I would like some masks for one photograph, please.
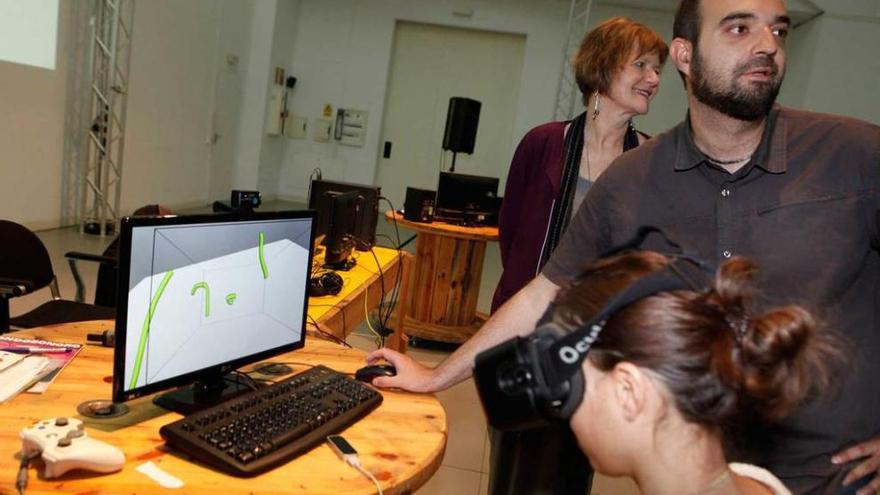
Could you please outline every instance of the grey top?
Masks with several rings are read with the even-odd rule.
[[[590,187],[593,185],[593,181],[581,175],[578,175],[575,192],[572,201],[572,211],[577,212]]]
[[[841,468],[830,464],[830,456],[842,448],[880,435],[880,294],[880,207],[880,126],[844,117],[799,111],[776,106],[771,112],[762,140],[751,161],[734,175],[706,161],[693,142],[688,120],[617,159],[594,184],[542,274],[558,285],[578,274],[581,267],[609,247],[630,239],[640,225],[661,227],[672,239],[695,251],[707,261],[719,263],[734,255],[747,256],[759,264],[758,286],[762,293],[761,306],[799,303],[816,313],[825,324],[853,342],[837,387],[823,398],[800,408],[778,427],[745,436],[743,458],[770,468],[797,493],[821,493],[822,488],[834,484]]]

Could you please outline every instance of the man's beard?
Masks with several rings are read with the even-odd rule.
[[[699,53],[695,53],[691,67],[691,90],[697,100],[722,113],[736,119],[746,121],[754,121],[765,117],[771,109],[780,89],[784,74],[780,72],[779,68],[773,59],[769,57],[762,57],[754,59],[734,70],[731,81],[726,87],[722,87],[722,82],[725,78],[717,74],[713,74],[705,68]],[[770,68],[771,80],[765,83],[753,83],[749,87],[737,86],[736,81],[739,76],[757,68]]]

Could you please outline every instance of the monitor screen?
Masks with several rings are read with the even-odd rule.
[[[497,194],[499,183],[499,178],[445,172],[441,172],[439,176],[435,209],[435,216],[442,219],[448,216],[454,218],[459,217],[465,212],[492,212],[498,209],[498,201]]]
[[[113,401],[120,402],[179,385],[196,384],[200,389],[188,392],[197,403],[199,393],[214,387],[226,388],[223,376],[236,368],[303,346],[307,313],[307,287],[310,273],[315,212],[303,211],[123,219],[120,240],[119,277],[113,383]]]

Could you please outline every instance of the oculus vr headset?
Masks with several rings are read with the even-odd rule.
[[[714,271],[711,267],[673,242],[657,227],[641,227],[632,240],[605,253],[601,257],[608,257],[629,249],[639,249],[649,234],[656,233],[662,236],[665,242],[677,252],[672,254],[665,253],[673,259],[666,267],[636,280],[613,297],[592,319],[573,331],[568,331],[549,321],[550,309],[545,313],[533,334],[525,337],[515,337],[477,355],[473,375],[489,424],[499,430],[522,430],[541,426],[554,421],[568,421],[581,401],[585,390],[585,380],[581,366],[594,342],[598,339],[605,324],[615,313],[632,303],[657,293],[678,290],[704,291],[709,287]]]

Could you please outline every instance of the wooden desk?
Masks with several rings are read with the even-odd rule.
[[[321,329],[343,339],[365,318],[364,297],[368,307],[372,309],[377,307],[382,296],[383,284],[385,293],[389,295],[399,279],[403,285],[399,293],[406,295],[412,254],[382,247],[373,247],[376,258],[368,252],[354,251],[358,263],[348,272],[338,272],[346,283],[340,293],[334,296],[313,297],[309,299],[308,314],[320,325]],[[398,330],[387,339],[386,346],[405,353],[406,341]],[[406,302],[405,298],[401,296],[398,306],[396,328],[402,328]],[[381,271],[377,266],[377,258]]]
[[[417,232],[417,244],[412,277],[406,299],[404,331],[407,335],[444,342],[462,343],[477,331],[486,319],[476,313],[486,242],[498,240],[498,227],[465,227],[441,222],[423,223],[406,220],[399,214],[388,210],[386,220]]]
[[[160,492],[213,495],[270,493],[275,494],[376,494],[374,484],[357,471],[343,463],[325,444],[287,464],[254,478],[235,478],[189,461],[181,454],[166,448],[158,432],[160,427],[181,417],[152,404],[149,397],[127,403],[132,410],[125,416],[104,420],[82,419],[90,436],[117,446],[125,452],[127,460],[122,471],[107,476],[85,471],[70,472],[55,480],[41,480],[37,473],[38,461],[31,465],[27,495],[55,493],[100,494],[140,494]],[[345,430],[344,435],[359,452],[362,465],[378,479],[387,494],[409,493],[424,484],[439,469],[446,443],[447,425],[445,410],[433,395],[383,391],[384,402],[369,415]],[[0,493],[13,495],[21,442],[18,431],[33,422],[50,417],[75,416],[77,404],[92,399],[107,399],[111,396],[112,349],[87,344],[43,395],[22,394],[0,407]],[[363,352],[311,338],[304,349],[277,357],[273,361],[294,361],[312,364],[324,364],[341,372],[352,373],[363,364]],[[18,332],[16,336],[29,336],[63,342],[84,342],[86,333],[112,327],[112,321],[75,323]],[[166,490],[134,468],[150,460],[185,483],[184,489]]]

